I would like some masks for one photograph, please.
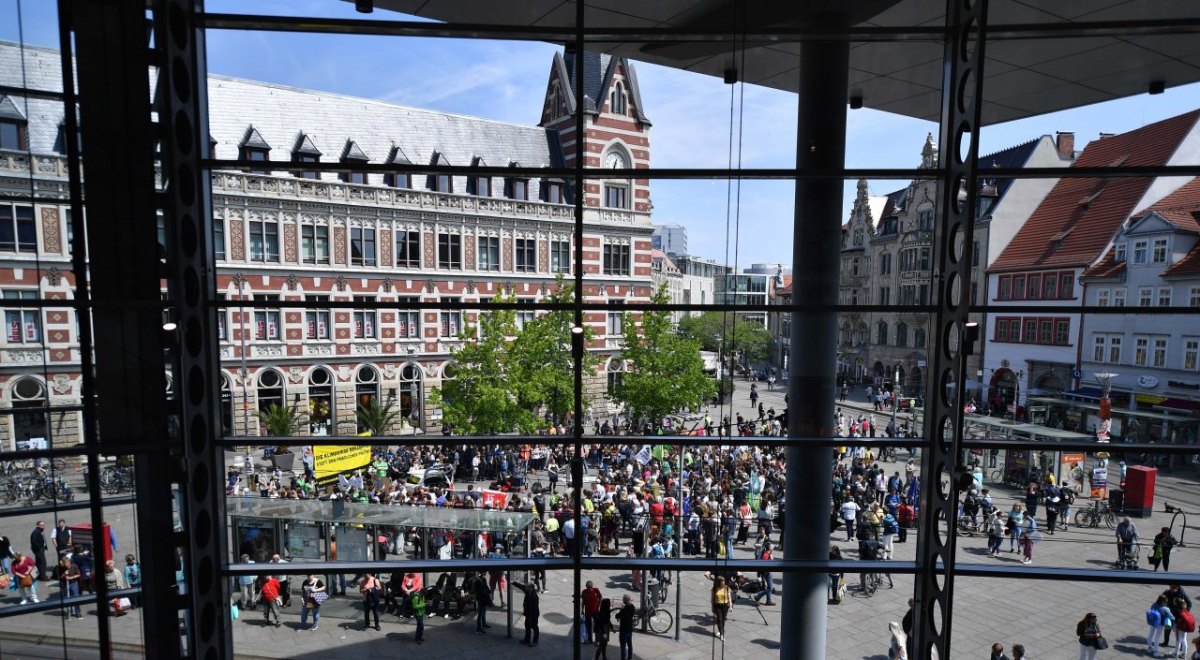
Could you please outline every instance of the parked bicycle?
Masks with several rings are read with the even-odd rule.
[[[639,613],[638,621],[642,624],[643,629],[647,628],[651,631],[657,634],[665,634],[671,630],[673,623],[673,617],[665,608],[659,607],[643,607]]]
[[[1095,500],[1092,508],[1081,508],[1075,515],[1074,521],[1077,527],[1092,528],[1098,528],[1101,522],[1109,529],[1115,529],[1117,525],[1117,514],[1111,510],[1107,502],[1100,500]]]

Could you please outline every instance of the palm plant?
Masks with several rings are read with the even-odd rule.
[[[390,399],[384,404],[380,404],[378,400],[373,399],[365,406],[360,404],[357,408],[356,413],[360,427],[373,436],[382,435],[392,428],[401,412],[393,409],[395,401]]]
[[[267,435],[272,436],[289,436],[298,435],[301,425],[301,418],[299,412],[293,407],[288,407],[278,404],[274,404],[257,413]],[[286,446],[279,446],[274,449],[276,454],[290,453]]]

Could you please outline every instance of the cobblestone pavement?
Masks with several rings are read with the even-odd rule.
[[[265,626],[260,612],[248,611],[231,624],[237,655],[248,658],[350,658],[417,653],[429,658],[570,658],[570,574],[549,574],[550,592],[542,598],[541,643],[536,649],[520,645],[523,629],[518,596],[512,638],[506,637],[506,614],[498,608],[489,614],[490,634],[474,635],[472,620],[428,620],[424,646],[413,643],[414,624],[385,615],[381,632],[363,631],[356,599],[335,598],[326,603],[318,631],[299,631],[297,605],[284,611],[284,627]],[[1144,611],[1161,588],[1149,585],[1112,585],[1096,582],[977,579],[956,577],[952,641],[955,658],[986,657],[991,643],[1023,643],[1033,658],[1073,658],[1078,655],[1073,626],[1086,611],[1095,611],[1112,648],[1101,657],[1136,657],[1145,655]],[[699,574],[683,574],[680,595],[680,640],[648,633],[634,634],[635,657],[661,660],[695,658],[755,659],[778,656],[780,607],[756,607],[743,598],[731,614],[724,643],[714,638],[707,604],[708,582]],[[894,586],[866,599],[856,590],[857,575],[851,574],[849,598],[828,610],[827,658],[873,660],[886,658],[888,622],[901,620],[913,588],[912,578],[896,575]],[[64,621],[56,611],[0,620],[0,657],[62,657],[64,636],[74,644],[66,654],[71,657],[89,657],[85,650],[95,634],[92,606],[82,621]],[[1071,529],[1046,536],[1035,548],[1034,567],[1110,568],[1115,557],[1114,538],[1110,529]],[[1160,472],[1155,510],[1151,518],[1135,520],[1146,538],[1171,521],[1162,501],[1200,513],[1200,483],[1190,471]],[[110,622],[119,657],[131,657],[140,643],[140,611]],[[1000,559],[987,558],[982,535],[959,539],[958,561],[1021,567],[1016,553],[1004,552]],[[1195,571],[1200,532],[1191,526],[1181,529],[1177,523],[1173,533],[1185,542],[1172,555],[1172,571]],[[630,593],[630,573],[591,572],[583,577],[594,581],[608,598]],[[106,517],[116,528],[124,553],[133,537],[133,506],[110,506]],[[1,532],[22,545],[37,518],[54,520],[49,514],[7,519]],[[1008,509],[1018,493],[1009,488],[991,486],[999,507]],[[783,410],[783,391],[769,392],[763,386],[760,397],[767,407]],[[829,537],[850,558],[856,557],[856,546],[839,531]],[[916,539],[911,535],[908,544],[896,544],[896,560],[912,560]],[[733,410],[749,412],[745,382],[739,382]],[[752,557],[752,547],[737,547],[735,556]],[[0,607],[16,603],[15,597],[0,597]],[[670,594],[667,610],[675,614],[675,593]],[[712,409],[714,420],[720,420],[721,409]],[[881,428],[887,415],[875,414]],[[897,470],[908,454],[901,450]],[[615,636],[609,653],[617,653]]]

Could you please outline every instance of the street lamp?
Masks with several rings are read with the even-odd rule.
[[[891,424],[893,437],[897,437],[898,433],[898,429],[896,422],[897,411],[900,401],[899,393],[900,367],[898,363],[895,368],[892,391]]]

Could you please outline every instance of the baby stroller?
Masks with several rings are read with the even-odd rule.
[[[1116,562],[1116,568],[1122,570],[1139,570],[1138,564],[1141,552],[1141,544],[1136,541],[1130,544],[1129,549],[1125,552],[1123,557]]]

